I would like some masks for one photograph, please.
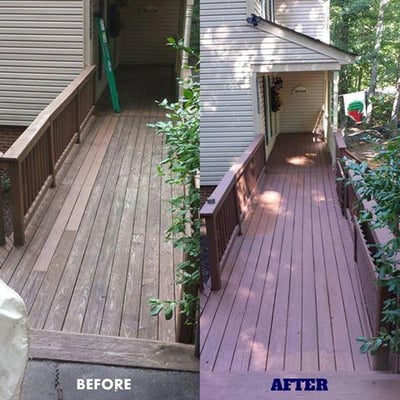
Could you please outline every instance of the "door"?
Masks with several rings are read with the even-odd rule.
[[[264,110],[263,115],[264,113],[265,133],[265,138],[267,146],[274,134],[273,129],[273,125],[271,108],[270,103],[271,105],[271,97],[270,99],[271,91],[271,86],[270,77],[264,74],[263,78],[263,82]]]

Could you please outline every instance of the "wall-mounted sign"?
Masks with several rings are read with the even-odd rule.
[[[143,14],[157,14],[159,11],[157,7],[149,5],[144,5],[140,7],[140,13]]]
[[[291,94],[304,94],[308,93],[308,90],[303,86],[297,86],[292,90]]]

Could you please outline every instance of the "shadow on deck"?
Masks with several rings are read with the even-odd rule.
[[[0,271],[0,277],[20,294],[26,304],[34,339],[33,356],[41,358],[58,358],[76,361],[110,363],[116,365],[148,365],[153,353],[154,367],[164,368],[168,363],[172,370],[181,356],[192,352],[188,347],[177,345],[181,352],[168,350],[161,344],[149,341],[174,342],[176,335],[175,321],[150,316],[149,297],[175,298],[175,266],[181,256],[163,236],[171,221],[167,202],[174,190],[157,173],[157,165],[166,155],[167,147],[147,124],[156,122],[162,114],[154,103],[154,91],[145,90],[148,75],[139,75],[142,70],[135,71],[136,80],[123,86],[122,106],[128,105],[121,114],[113,114],[104,104],[101,114],[92,118],[82,135],[82,144],[74,146],[56,177],[57,187],[49,190],[26,230],[26,242],[24,246],[12,248]],[[151,81],[161,98],[170,95],[173,84],[168,70],[162,70],[156,75],[153,68]],[[130,103],[127,96],[134,87],[138,88]],[[149,342],[127,342],[126,339],[144,339]],[[194,360],[186,365],[190,370],[195,364]],[[62,334],[54,337],[54,331]]]
[[[353,242],[347,221],[342,217],[336,196],[335,182],[326,145],[309,134],[282,135],[278,137],[273,153],[268,161],[262,186],[242,227],[243,235],[235,237],[222,272],[222,290],[210,292],[202,298],[201,335],[201,371],[205,373],[282,372],[311,371],[331,371],[336,372],[371,371],[369,356],[360,354],[356,337],[369,334],[353,254]]]

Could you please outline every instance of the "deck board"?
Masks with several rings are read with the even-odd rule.
[[[26,245],[11,249],[0,270],[0,277],[21,294],[27,305],[31,328],[47,331],[80,334],[137,338],[146,340],[175,341],[176,333],[175,321],[159,321],[150,315],[149,298],[161,296],[165,298],[175,295],[174,271],[176,263],[182,258],[180,252],[164,241],[164,231],[171,220],[167,202],[173,192],[166,179],[157,174],[157,165],[167,153],[167,146],[148,124],[156,122],[163,114],[154,101],[171,95],[173,85],[170,67],[161,70],[151,91],[146,93],[145,78],[138,76],[123,89],[126,107],[120,115],[112,114],[109,106],[103,102],[82,134],[82,143],[74,146],[57,175],[57,186],[49,191],[26,229]],[[129,89],[140,82],[139,88],[132,101],[128,101]],[[143,67],[133,71],[139,75]]]
[[[280,135],[267,164],[265,183],[255,201],[254,210],[245,218],[243,235],[235,239],[222,272],[223,288],[203,296],[201,323],[201,371],[208,372],[271,371],[370,371],[369,357],[359,354],[356,337],[366,334],[367,330],[353,259],[353,250],[348,225],[339,212],[334,187],[334,175],[330,165],[326,144],[309,134]]]

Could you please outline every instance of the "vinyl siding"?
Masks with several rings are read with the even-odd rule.
[[[283,81],[283,87],[280,91],[281,108],[280,109],[280,130],[284,133],[311,132],[316,124],[319,114],[324,103],[325,85],[324,76],[324,72],[299,72],[295,73],[280,74]],[[301,86],[307,89],[307,93],[302,93],[298,94],[292,93],[293,88]]]
[[[246,21],[247,1],[202,0],[201,5],[201,123],[200,131],[201,139],[201,185],[216,185],[224,174],[238,158],[259,132],[258,119],[257,106],[253,105],[252,74],[252,64],[275,65],[284,69],[287,65],[295,63],[312,64],[338,61],[323,54],[301,46],[288,40],[274,36],[267,32],[263,32],[248,25]]]
[[[0,125],[28,126],[39,112],[43,109],[79,74],[83,67],[83,0],[72,0],[68,1],[0,1]]]
[[[183,2],[182,0],[169,0],[137,1],[129,1],[127,6],[121,10],[121,16],[123,28],[120,36],[118,40],[120,64],[159,64],[174,65],[176,58],[176,52],[165,44],[168,37],[173,37],[178,38],[180,31],[180,25]],[[153,13],[145,13],[141,11],[144,7],[151,7],[159,12]]]
[[[275,22],[286,26],[299,32],[323,41],[329,43],[329,0],[275,0]]]

